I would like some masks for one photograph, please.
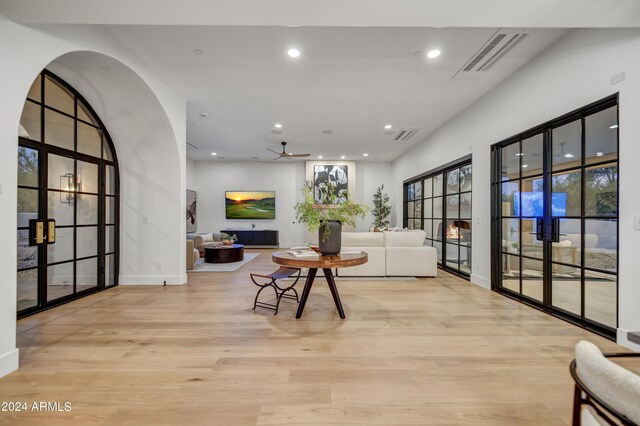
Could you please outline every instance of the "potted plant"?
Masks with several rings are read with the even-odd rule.
[[[388,219],[391,212],[390,198],[388,194],[382,192],[384,188],[384,185],[380,185],[374,194],[373,199],[373,206],[372,213],[374,217],[374,230],[383,230],[391,223]]]
[[[314,200],[313,185],[310,181],[306,181],[301,190],[305,201],[295,204],[296,219],[300,222],[305,223],[311,232],[318,230],[319,244],[319,251],[323,254],[331,255],[340,253],[342,225],[356,226],[356,217],[364,218],[369,207],[354,203],[346,190],[337,191],[337,184],[331,181],[322,184],[321,199],[319,203]]]
[[[236,235],[234,234],[221,233],[221,241],[222,241],[224,245],[232,245],[237,239]]]

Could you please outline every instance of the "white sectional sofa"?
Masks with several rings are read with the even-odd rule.
[[[435,248],[424,245],[426,234],[423,230],[414,230],[402,232],[342,232],[342,250],[354,249],[368,252],[368,262],[360,266],[338,269],[337,276],[426,276],[433,277],[437,276],[437,252]]]

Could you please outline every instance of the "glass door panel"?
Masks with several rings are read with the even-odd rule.
[[[494,286],[545,307],[549,311],[571,317],[581,323],[613,336],[617,325],[618,170],[617,153],[618,140],[617,101],[615,105],[593,108],[589,114],[580,109],[571,121],[541,126],[534,137],[521,138],[515,137],[512,143],[495,147],[494,184],[498,186],[495,197],[497,215],[493,229],[499,238],[494,239],[494,252],[500,253],[500,259],[495,259]],[[610,98],[604,104],[613,103]]]

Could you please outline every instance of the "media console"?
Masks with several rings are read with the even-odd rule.
[[[229,234],[235,234],[237,238],[236,243],[241,244],[246,246],[277,247],[279,246],[279,230],[268,230],[246,229],[223,229],[220,231]]]

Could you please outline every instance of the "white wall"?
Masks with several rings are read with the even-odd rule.
[[[300,189],[305,179],[305,162],[281,162],[277,163],[255,162],[214,162],[192,162],[194,181],[188,185],[198,193],[197,232],[218,231],[225,228],[250,228],[252,223],[256,223],[256,229],[278,229],[281,247],[290,247],[304,244],[309,238],[303,225],[295,220],[294,205],[301,200]],[[226,190],[276,190],[276,220],[226,220],[225,215],[224,195]],[[356,202],[371,205],[371,200],[378,185],[385,184],[385,188],[391,188],[390,181],[391,170],[390,163],[359,163],[356,168],[356,184],[354,198]],[[357,230],[367,230],[371,225],[371,218],[358,221]]]
[[[194,185],[196,184],[195,168],[196,166],[195,161],[191,160],[192,159],[187,159],[186,162],[186,188],[190,190],[192,190]]]
[[[402,226],[402,223],[397,224],[396,219],[396,209],[393,208],[395,199],[394,186],[391,179],[391,163],[385,162],[359,162],[357,169],[357,178],[358,186],[355,193],[355,198],[360,203],[368,205],[370,209],[373,208],[373,196],[379,186],[384,185],[383,192],[390,196],[390,202],[392,206],[392,213],[390,217],[391,226]],[[364,221],[359,221],[357,227],[357,231],[368,231],[373,223],[373,216],[370,210]],[[400,212],[400,223],[402,219]]]
[[[637,254],[640,247],[640,231],[633,231],[632,216],[640,213],[640,198],[635,187],[640,179],[640,145],[638,141],[640,132],[640,30],[574,30],[561,40],[438,130],[422,143],[391,164],[395,193],[401,194],[403,180],[468,154],[473,154],[473,282],[488,288],[490,283],[490,145],[522,131],[614,93],[620,92],[620,151],[619,320],[619,343],[625,344],[624,330],[640,330],[640,286],[637,282]],[[609,78],[624,71],[627,77],[625,81],[611,86]],[[400,196],[396,200],[396,210],[400,212],[402,200]]]
[[[184,192],[186,175],[185,164],[186,102],[169,87],[119,52],[118,43],[102,38],[89,47],[86,43],[89,38],[77,33],[72,39],[54,36],[12,23],[0,15],[0,56],[6,66],[0,68],[0,173],[0,256],[0,377],[18,368],[18,351],[16,347],[16,262],[17,136],[20,117],[28,90],[33,80],[42,69],[58,58],[59,71],[86,96],[113,136],[121,167],[122,212],[121,225],[121,271],[129,271],[131,281],[162,284],[157,279],[165,277],[174,283],[186,283],[184,251],[185,247]],[[154,112],[151,120],[139,110],[139,100]],[[74,70],[72,62],[84,56],[85,70]],[[101,69],[104,60],[113,66],[111,77],[99,77],[110,71]],[[141,220],[146,214],[152,218],[152,223],[145,229]],[[158,262],[165,268],[158,272]],[[158,155],[151,154],[155,148]]]

